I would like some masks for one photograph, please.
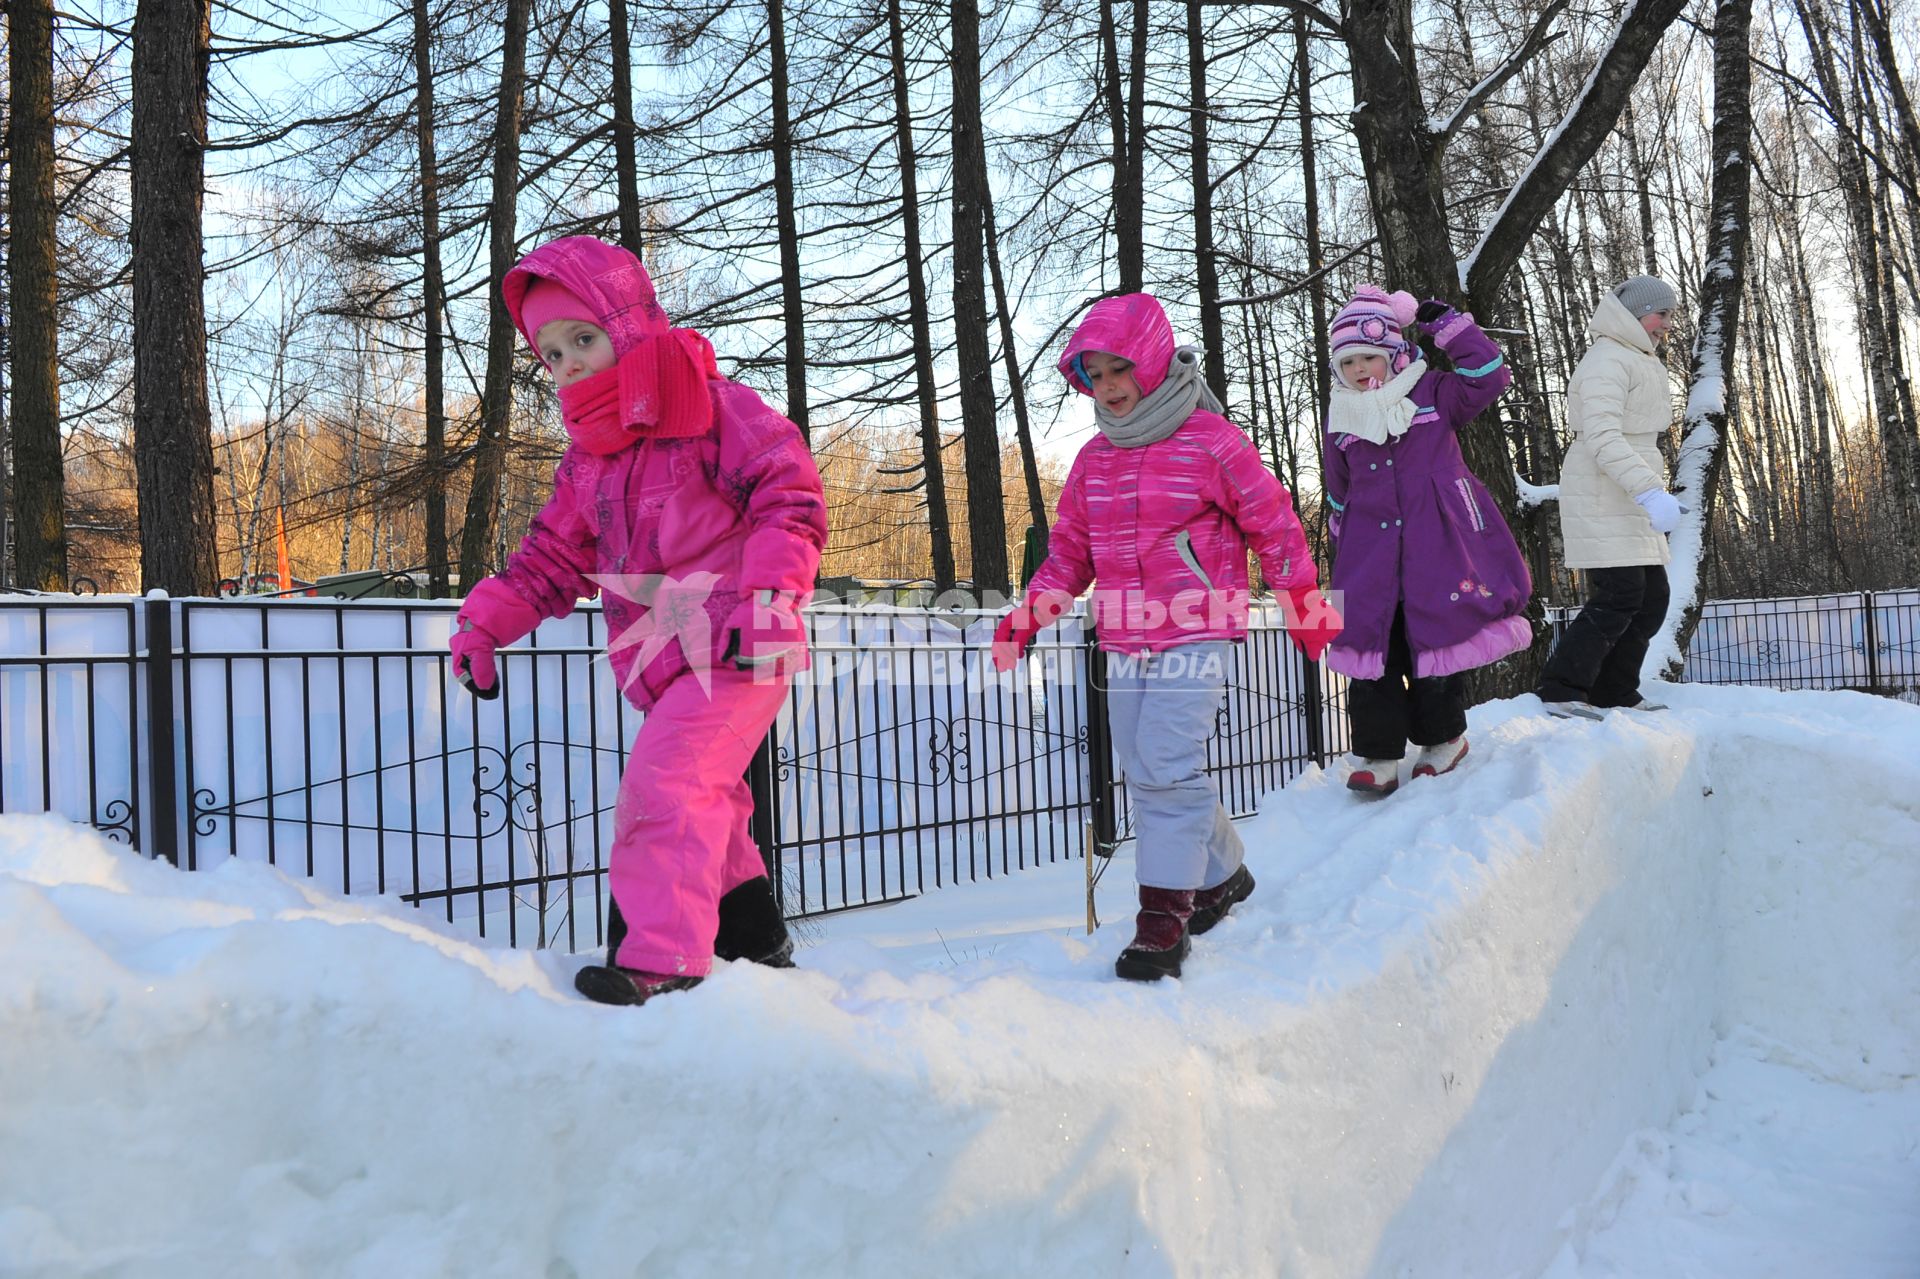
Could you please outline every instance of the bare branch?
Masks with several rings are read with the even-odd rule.
[[[1342,27],[1338,20],[1308,0],[1264,0],[1264,4],[1299,14],[1318,24],[1330,33],[1338,34]],[[1233,0],[1202,0],[1202,7],[1219,7],[1233,9],[1246,9],[1253,6]]]
[[[1560,38],[1564,33],[1548,34],[1552,24],[1567,7],[1570,0],[1555,0],[1541,14],[1536,24],[1522,43],[1499,67],[1468,91],[1451,116],[1438,128],[1435,144],[1436,155],[1444,151],[1464,122],[1480,109],[1503,85],[1540,51]]]
[[[1636,0],[1621,21],[1605,53],[1597,61],[1572,108],[1552,132],[1471,253],[1460,264],[1461,282],[1469,298],[1489,298],[1496,294],[1538,226],[1610,132],[1655,48],[1684,6],[1684,0]]]

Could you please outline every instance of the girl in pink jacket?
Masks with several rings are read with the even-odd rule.
[[[503,281],[505,307],[555,380],[570,444],[556,469],[555,492],[502,572],[474,587],[460,611],[451,647],[456,676],[480,697],[498,696],[495,653],[598,591],[604,600],[609,662],[627,698],[645,715],[618,792],[610,866],[609,963],[579,972],[578,990],[600,1003],[631,1004],[699,983],[718,956],[791,967],[791,943],[749,826],[753,801],[742,774],[785,699],[792,672],[806,664],[806,635],[798,612],[810,596],[827,530],[821,480],[798,429],[747,388],[719,375],[708,340],[692,330],[671,327],[640,261],[625,250],[584,235],[554,241],[529,254]]]
[[[1259,557],[1263,579],[1286,603],[1290,639],[1315,661],[1340,628],[1339,617],[1318,590],[1317,571],[1289,495],[1201,378],[1198,348],[1175,346],[1171,325],[1154,297],[1134,293],[1098,302],[1074,333],[1058,365],[1074,389],[1093,397],[1100,434],[1080,450],[1060,498],[1047,559],[1030,582],[1024,601],[1001,621],[994,637],[994,664],[1003,671],[1015,666],[1042,627],[1062,615],[1080,593],[1097,580],[1090,608],[1100,647],[1108,654],[1107,696],[1114,749],[1132,798],[1140,904],[1135,937],[1116,962],[1118,976],[1139,981],[1179,975],[1191,934],[1205,932],[1254,890],[1241,843],[1204,770],[1205,750],[1224,693],[1230,643],[1245,639],[1249,602],[1248,547]]]

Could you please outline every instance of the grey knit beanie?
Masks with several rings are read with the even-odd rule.
[[[1671,287],[1658,278],[1650,275],[1638,275],[1627,279],[1614,287],[1612,292],[1636,319],[1655,312],[1675,310],[1677,299]]]

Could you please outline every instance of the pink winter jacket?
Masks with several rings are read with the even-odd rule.
[[[1249,603],[1248,546],[1258,555],[1266,586],[1275,591],[1317,584],[1317,570],[1288,492],[1266,466],[1245,433],[1217,413],[1197,408],[1171,436],[1152,444],[1122,449],[1100,435],[1081,448],[1058,503],[1047,559],[1028,586],[1027,601],[1036,606],[1049,591],[1076,597],[1097,579],[1092,605],[1100,646],[1108,651],[1134,653],[1208,640],[1245,638]],[[1143,395],[1150,395],[1164,381],[1175,349],[1171,327],[1157,300],[1144,293],[1102,300],[1077,328],[1059,362],[1075,389],[1091,394],[1076,372],[1081,353],[1108,352],[1131,360]]]
[[[819,472],[796,426],[765,404],[753,390],[716,374],[706,382],[713,406],[712,427],[703,434],[678,438],[643,434],[617,452],[595,453],[574,442],[557,465],[554,496],[532,521],[526,537],[499,576],[543,618],[568,615],[580,599],[603,591],[610,663],[622,690],[644,711],[679,674],[720,664],[726,619],[743,598],[759,590],[792,592],[802,605],[810,596],[828,528]],[[504,294],[518,326],[520,305],[532,276],[554,278],[581,299],[600,304],[610,273],[640,269],[637,260],[623,251],[578,237],[536,249],[509,275]],[[643,271],[646,310],[661,315]]]

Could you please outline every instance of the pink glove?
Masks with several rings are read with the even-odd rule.
[[[1040,630],[1056,621],[1071,609],[1072,599],[1057,591],[1041,591],[1010,610],[996,626],[992,644],[992,660],[996,669],[1003,672],[1012,670],[1026,654]]]
[[[496,648],[527,636],[542,620],[538,611],[507,584],[493,577],[478,584],[467,596],[456,618],[455,632],[449,644],[454,677],[474,695],[490,701],[499,695]]]
[[[1282,594],[1285,602],[1283,614],[1289,640],[1312,661],[1318,662],[1326,650],[1343,629],[1343,621],[1331,601],[1313,581],[1287,590]]]
[[[750,671],[770,666],[800,651],[806,643],[806,633],[795,595],[791,592],[762,589],[750,594],[736,606],[725,624],[721,662],[732,662],[737,668]]]
[[[495,700],[499,695],[496,661],[496,644],[487,633],[475,627],[470,620],[462,620],[457,623],[462,628],[455,632],[450,641],[453,673],[458,682],[472,694],[484,700]]]

